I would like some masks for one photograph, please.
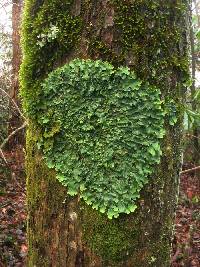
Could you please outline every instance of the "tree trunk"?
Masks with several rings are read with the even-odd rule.
[[[197,56],[195,52],[195,41],[194,28],[191,20],[190,25],[190,36],[191,56],[191,70],[192,84],[190,89],[191,93],[192,109],[194,112],[198,112],[197,108],[198,104],[196,99],[195,98],[196,90],[196,86],[195,82],[196,78]],[[199,163],[199,153],[200,149],[199,138],[199,131],[200,133],[199,127],[195,124],[194,123],[192,131],[193,137],[192,141],[193,149],[193,161],[195,165],[198,165]],[[190,16],[192,19],[192,2],[190,5]],[[196,9],[198,8],[196,2],[194,2],[195,4]],[[200,19],[198,19],[198,24],[200,23]]]
[[[24,107],[29,115],[30,124],[27,134],[27,157],[26,161],[27,177],[28,231],[29,252],[28,266],[79,267],[98,267],[119,266],[144,267],[148,266],[159,267],[168,267],[170,263],[171,242],[174,217],[177,200],[181,157],[182,117],[182,111],[181,106],[184,101],[185,95],[184,85],[188,77],[188,65],[186,32],[188,23],[187,0],[180,1],[144,0],[139,1],[123,0],[103,0],[99,1],[85,0],[71,0],[67,1],[57,0],[25,0],[26,5],[23,24],[23,41],[24,57],[21,73],[22,94],[24,99]],[[138,77],[148,81],[161,89],[163,99],[170,99],[176,102],[178,122],[172,127],[166,117],[165,126],[166,134],[162,144],[163,155],[161,162],[145,187],[138,202],[138,208],[135,212],[128,215],[122,214],[119,218],[110,220],[105,215],[101,214],[85,204],[78,199],[67,196],[66,189],[55,179],[55,171],[49,170],[43,161],[41,153],[37,148],[37,141],[40,134],[40,130],[29,113],[28,106],[36,101],[40,90],[40,83],[51,70],[77,57],[107,60],[115,66],[126,65],[135,71]],[[52,24],[59,28],[59,33],[55,39],[50,40],[42,34],[47,34]]]
[[[20,35],[20,29],[22,10],[23,1],[21,0],[13,0],[12,3],[12,30],[13,28],[12,37],[12,46],[13,50],[12,63],[12,84],[10,92],[10,96],[20,107],[19,90],[19,72],[21,61]],[[20,115],[17,110],[13,107],[12,101],[10,101],[10,115],[8,131],[10,135],[15,129],[19,128],[22,124],[21,120]],[[24,142],[24,135],[22,131],[18,132],[14,137],[9,140],[9,149],[13,149],[13,147],[17,144],[23,144]]]

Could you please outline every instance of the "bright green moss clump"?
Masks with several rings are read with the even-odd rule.
[[[118,217],[119,213],[130,213],[136,209],[135,201],[138,197],[141,189],[148,180],[148,176],[152,173],[154,164],[159,163],[161,153],[160,140],[163,136],[164,110],[162,109],[159,90],[137,79],[134,73],[127,68],[123,67],[116,69],[107,62],[77,59],[68,64],[52,72],[43,84],[36,109],[33,113],[37,114],[37,121],[41,127],[43,136],[40,141],[48,166],[56,169],[58,180],[68,187],[68,194],[73,195],[80,194],[87,204],[103,213],[107,213],[109,218]]]

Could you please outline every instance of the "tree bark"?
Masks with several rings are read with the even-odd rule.
[[[17,105],[20,106],[19,91],[19,72],[21,61],[21,57],[20,36],[20,30],[22,11],[23,1],[21,0],[13,0],[12,3],[12,49],[13,53],[12,58],[12,84],[10,92],[10,96],[12,100],[14,100]],[[10,101],[10,114],[9,125],[8,130],[9,134],[11,133],[22,125],[22,119],[19,114],[17,110],[13,107],[12,101]],[[24,142],[24,133],[22,132],[17,133],[14,137],[10,139],[8,148],[11,150],[17,144],[23,144]]]
[[[72,46],[63,47],[64,40],[61,38],[41,48],[36,45],[38,33],[34,33],[42,19],[49,11],[49,16],[53,18],[53,13],[64,12],[65,4],[59,0],[49,2],[44,0],[26,0],[26,4],[23,27],[24,49],[24,60],[21,72],[24,98],[24,106],[31,98],[34,104],[34,98],[32,94],[40,90],[39,83],[51,70],[77,57],[107,60],[116,66],[127,65],[136,72],[137,76],[159,87],[162,93],[162,99],[171,99],[176,103],[178,122],[172,127],[166,117],[165,128],[166,134],[162,144],[163,155],[160,165],[155,168],[155,173],[149,178],[149,182],[145,187],[138,202],[138,209],[130,215],[122,215],[117,219],[109,220],[106,215],[101,214],[85,204],[78,199],[67,196],[66,189],[56,180],[54,171],[48,169],[37,146],[37,142],[40,131],[35,123],[31,118],[27,135],[27,157],[26,161],[27,177],[28,231],[29,252],[28,266],[76,267],[103,267],[116,266],[145,267],[149,266],[158,267],[168,267],[170,263],[171,242],[174,217],[178,194],[179,174],[181,162],[182,112],[180,107],[184,101],[185,95],[184,83],[188,79],[187,32],[188,23],[187,1],[167,1],[157,0],[125,1],[119,0],[107,1],[77,0],[71,1],[67,11],[74,24],[78,17],[82,23]],[[73,34],[69,28],[67,38]],[[58,28],[63,26],[54,21]],[[45,21],[40,24],[46,26]],[[36,50],[32,53],[31,47]],[[59,19],[57,14],[54,19]],[[25,73],[26,68],[29,72]],[[63,33],[65,28],[61,29]]]
[[[196,53],[195,52],[195,41],[194,28],[191,20],[190,25],[190,37],[191,57],[191,70],[192,84],[190,90],[191,91],[192,109],[195,112],[199,111],[197,109],[198,103],[197,105],[197,100],[194,98],[196,93],[196,87],[195,83],[196,77],[197,57]],[[193,151],[193,161],[195,165],[198,165],[199,163],[199,153],[200,149],[199,138],[199,127],[196,125],[194,125],[192,131],[193,136],[195,136],[196,137],[192,139]],[[192,2],[190,5],[190,16],[192,19]],[[195,8],[196,9],[198,9],[197,3],[194,0]],[[197,15],[198,19],[198,24],[200,27],[200,19]]]

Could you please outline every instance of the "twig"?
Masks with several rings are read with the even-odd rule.
[[[8,164],[8,163],[1,148],[0,149],[0,153],[2,158],[6,164],[7,166]]]
[[[23,129],[27,126],[27,122],[24,122],[22,126],[13,131],[3,142],[0,146],[1,151],[2,149],[10,139],[10,138],[16,134],[18,132]]]
[[[11,201],[10,201],[6,203],[1,205],[0,207],[1,209],[6,207],[10,205],[11,203]]]
[[[9,165],[7,161],[5,156],[4,155],[2,148],[3,150],[3,148],[10,139],[10,138],[16,134],[18,132],[23,129],[27,126],[27,122],[24,122],[22,126],[13,131],[2,143],[0,146],[0,153],[2,158],[6,164],[7,165]]]
[[[11,99],[12,102],[15,107],[23,119],[26,121],[26,118],[25,117],[16,103],[6,91],[1,88],[0,89],[9,99]]]
[[[180,174],[183,174],[191,172],[198,170],[200,170],[200,166],[198,166],[196,167],[182,171],[181,170]]]
[[[199,139],[200,138],[196,136],[191,134],[186,134],[186,136],[195,138]]]
[[[13,171],[12,176],[12,180],[13,178],[18,187],[22,190],[21,194],[25,196],[27,194],[24,193],[24,189],[18,181],[16,177],[16,175]]]

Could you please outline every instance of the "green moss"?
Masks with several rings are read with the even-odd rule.
[[[138,243],[133,244],[132,241],[137,240],[140,233],[136,230],[134,228],[130,231],[128,220],[129,220],[127,215],[120,216],[119,219],[110,220],[104,215],[93,209],[89,206],[83,202],[80,203],[80,215],[82,220],[83,236],[84,243],[94,252],[103,259],[104,264],[111,262],[119,262],[123,260],[134,251],[138,249]]]
[[[55,236],[52,231],[54,229],[53,225],[56,220],[59,221],[65,207],[70,199],[66,197],[66,190],[57,181],[55,177],[55,171],[49,169],[43,160],[40,152],[37,147],[37,141],[40,135],[40,130],[32,123],[30,123],[27,133],[27,142],[26,149],[27,153],[26,158],[27,191],[28,218],[27,223],[27,228],[29,252],[28,258],[29,256],[28,267],[41,266],[47,267],[51,265],[51,259],[47,256],[47,252],[50,247],[47,250],[47,246]],[[46,216],[41,216],[44,212]],[[54,192],[60,192],[58,194]]]
[[[139,267],[143,266],[162,267],[168,266],[169,262],[170,241],[172,228],[172,219],[166,211],[162,211],[158,212],[152,209],[153,203],[148,205],[150,206],[146,209],[134,214],[121,216],[117,219],[109,220],[103,215],[94,210],[89,206],[82,202],[80,204],[80,213],[82,224],[84,245],[97,255],[102,259],[102,266],[110,266],[117,267],[126,266],[126,264],[130,264],[130,266]],[[154,198],[150,197],[151,193],[147,187],[145,189],[145,201],[152,200],[158,204],[162,205],[163,196],[166,195],[161,189],[158,193],[158,188],[165,187],[161,176],[159,182],[157,178],[159,173],[156,174],[157,183],[161,183],[163,185],[155,186],[155,192],[157,189],[157,193]],[[144,194],[138,203],[143,203]],[[161,221],[162,216],[165,216],[166,222]],[[150,209],[152,214],[148,214],[148,219],[146,215]]]
[[[21,82],[21,94],[23,98],[24,107],[27,113],[29,112],[28,107],[36,101],[41,89],[40,88],[41,80],[52,70],[57,67],[57,64],[61,64],[65,54],[69,54],[73,50],[80,39],[80,35],[82,28],[82,19],[80,15],[76,16],[72,14],[72,6],[73,0],[64,1],[60,0],[53,0],[49,1],[45,0],[37,6],[33,0],[26,0],[22,26],[22,45],[24,57],[20,72]],[[57,31],[53,38],[51,38],[51,33],[52,27],[56,27]]]
[[[122,65],[124,65],[124,61],[125,61],[124,57],[122,54],[118,54],[111,49],[108,45],[99,38],[97,37],[95,38],[90,40],[88,51],[89,54],[91,58],[95,58],[98,54],[98,58],[100,58],[105,61],[107,61],[111,63],[116,67],[118,67]]]
[[[181,103],[183,98],[184,83],[188,80],[188,58],[186,46],[186,27],[185,16],[187,0],[175,1],[143,0],[134,1],[130,0],[110,0],[114,8],[114,40],[110,46],[101,35],[105,13],[101,15],[100,1],[83,1],[80,15],[71,15],[74,1],[50,0],[26,0],[23,28],[23,46],[24,58],[21,70],[22,95],[24,100],[24,108],[31,115],[27,107],[36,103],[41,89],[40,84],[49,72],[74,57],[73,51],[81,57],[101,58],[109,61],[114,65],[128,65],[133,68],[139,78],[146,80],[160,88],[163,98],[167,95],[174,99],[178,107]],[[162,146],[163,154],[162,161],[151,182],[143,191],[138,206],[141,206],[134,215],[126,215],[110,221],[105,216],[82,203],[80,212],[83,224],[83,240],[86,247],[101,257],[104,266],[126,266],[130,262],[128,266],[141,267],[164,267],[169,266],[169,252],[173,215],[176,203],[178,177],[177,170],[180,164],[180,156],[181,122],[182,112],[180,108],[178,123],[173,127],[166,123],[167,134]],[[28,201],[30,212],[29,244],[33,265],[49,266],[48,257],[43,257],[43,251],[49,239],[45,239],[43,224],[51,224],[51,210],[59,210],[59,205],[64,201],[66,192],[56,183],[54,172],[48,170],[37,151],[36,144],[38,131],[31,126],[27,137],[27,149]],[[57,26],[60,31],[56,38],[46,42],[44,46],[39,44],[41,34],[48,35],[51,25]],[[37,211],[42,209],[44,201],[49,210],[44,212],[47,216],[43,223],[41,216],[37,216]],[[86,47],[78,51],[77,47],[80,40],[86,43]],[[50,184],[54,188],[48,196],[44,196]],[[92,15],[99,6],[99,14]],[[90,26],[91,20],[95,20],[95,25]],[[56,197],[53,202],[51,196]],[[83,32],[83,21],[85,28]],[[78,46],[82,48],[82,43]]]
[[[180,46],[184,33],[185,29],[181,27],[181,20],[184,25],[183,17],[187,11],[187,1],[177,1],[172,3],[172,1],[163,1],[163,2],[152,0],[148,1],[144,0],[136,1],[130,1],[112,0],[115,7],[116,14],[115,17],[115,23],[118,30],[123,54],[131,56],[131,64],[138,76],[143,79],[147,80],[163,89],[164,94],[169,93],[165,89],[168,85],[168,78],[175,72],[177,76],[181,75],[180,83],[184,82],[189,78],[188,65],[188,56],[187,51]],[[171,92],[173,95],[177,93],[174,87],[174,94]]]
[[[44,199],[46,194],[44,190],[40,190],[40,183],[37,183],[36,177],[45,177],[48,172],[48,175],[47,177],[50,182],[51,180],[51,182],[55,180],[55,173],[53,170],[49,170],[48,168],[42,159],[41,155],[38,150],[37,145],[37,144],[40,134],[39,130],[31,123],[27,132],[26,139],[26,149],[27,153],[26,155],[27,185],[28,199],[28,206],[32,209],[38,208],[38,206],[42,199]],[[32,178],[36,176],[35,180]]]

